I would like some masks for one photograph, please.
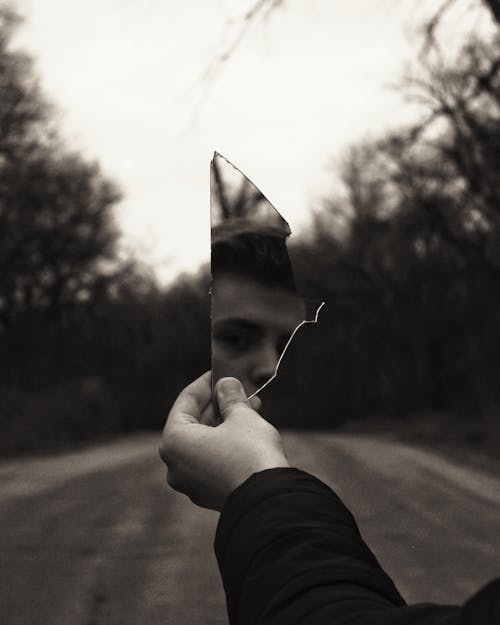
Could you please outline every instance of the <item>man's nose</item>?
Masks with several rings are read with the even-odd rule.
[[[256,355],[257,356],[255,365],[252,372],[252,381],[258,390],[263,385],[274,375],[280,355],[273,343],[270,342],[263,345]]]

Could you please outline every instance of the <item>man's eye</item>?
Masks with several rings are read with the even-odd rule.
[[[244,351],[251,346],[251,341],[249,337],[243,335],[235,334],[227,334],[219,337],[219,341],[229,348],[235,351]]]

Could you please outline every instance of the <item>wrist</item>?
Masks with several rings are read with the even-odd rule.
[[[290,468],[290,464],[285,456],[281,454],[277,454],[272,456],[274,457],[263,458],[258,462],[252,463],[247,466],[233,475],[229,483],[228,496],[245,483],[249,478],[258,473],[269,470],[276,469],[283,469]]]

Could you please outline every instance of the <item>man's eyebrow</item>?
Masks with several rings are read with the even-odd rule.
[[[248,320],[243,318],[235,317],[228,318],[217,321],[214,325],[215,328],[234,328],[240,330],[255,332],[259,332],[261,328],[257,323]]]

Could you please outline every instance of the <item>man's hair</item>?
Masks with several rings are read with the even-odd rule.
[[[248,232],[235,235],[216,242],[212,245],[211,262],[212,275],[215,281],[220,274],[229,274],[239,277],[250,279],[260,284],[289,291],[296,292],[295,283],[291,264],[287,250],[285,237],[281,237]]]

